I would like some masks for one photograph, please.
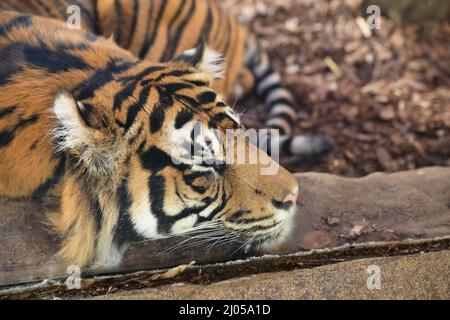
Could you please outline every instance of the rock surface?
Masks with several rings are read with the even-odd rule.
[[[414,171],[391,174],[376,173],[363,178],[343,178],[331,175],[314,173],[297,174],[300,188],[300,195],[297,212],[293,219],[292,233],[273,253],[295,252],[306,249],[331,247],[346,243],[357,242],[399,240],[409,238],[431,238],[450,234],[450,168],[433,167]],[[66,266],[53,256],[57,250],[58,240],[48,232],[48,228],[44,223],[45,212],[57,210],[54,199],[41,203],[0,199],[0,281],[0,285],[20,283],[50,278],[67,278]],[[216,247],[208,251],[208,246],[184,248],[161,254],[172,243],[157,241],[148,241],[131,247],[124,259],[124,264],[118,269],[112,271],[126,271],[169,267],[188,263],[194,260],[202,264],[218,261],[226,261],[243,257],[243,253],[235,253],[236,248],[228,247]]]
[[[430,253],[399,257],[389,257],[357,260],[309,269],[280,272],[261,274],[249,277],[233,279],[208,285],[176,284],[155,289],[147,289],[126,292],[97,297],[95,299],[228,299],[240,300],[251,299],[405,299],[450,299],[450,251]],[[380,278],[379,287],[377,282],[368,281],[369,277],[368,266],[377,266],[380,271]]]
[[[440,168],[436,167],[389,174],[377,173],[361,178],[345,178],[331,175],[315,173],[304,173],[295,175],[299,181],[300,191],[297,214],[295,218],[293,231],[288,239],[282,243],[277,252],[294,252],[304,249],[330,247],[352,242],[379,241],[387,241],[411,238],[436,237],[450,234],[450,168]]]

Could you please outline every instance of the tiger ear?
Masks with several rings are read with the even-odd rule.
[[[218,79],[222,78],[223,72],[223,64],[224,60],[222,55],[216,51],[209,48],[203,40],[198,47],[188,50],[173,59],[172,58],[172,62],[185,64],[209,75],[213,79]]]
[[[54,101],[53,107],[53,111],[58,121],[58,125],[54,132],[54,136],[57,140],[61,149],[73,149],[88,144],[93,139],[95,134],[85,121],[87,114],[88,116],[88,111],[82,103],[76,101],[72,94],[65,90],[61,90],[57,95]]]
[[[114,136],[110,134],[106,127],[105,130],[92,127],[91,122],[93,115],[93,111],[91,106],[84,105],[76,100],[70,92],[63,90],[58,93],[54,101],[53,111],[58,123],[52,133],[57,145],[58,151],[68,151],[79,158],[89,168],[89,172],[96,174],[106,174],[114,171],[116,165],[115,160],[118,156],[119,148],[115,143]],[[117,143],[121,143],[118,139]]]

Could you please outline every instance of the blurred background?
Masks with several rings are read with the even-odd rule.
[[[376,171],[391,172],[435,165],[450,166],[450,1],[446,0],[282,0],[221,0],[221,5],[234,13],[240,21],[251,28],[258,36],[271,57],[278,71],[282,73],[284,82],[296,96],[299,106],[298,133],[326,135],[334,141],[336,148],[333,153],[320,160],[314,159],[295,160],[284,163],[291,171],[304,171],[309,170],[333,173],[348,176],[361,176]],[[243,118],[248,125],[261,125],[262,110],[251,108],[252,102],[240,101],[241,106],[251,115]],[[368,23],[373,22],[372,12],[366,13],[368,6],[374,4],[380,7],[379,29],[371,29]]]

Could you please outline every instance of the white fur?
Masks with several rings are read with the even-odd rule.
[[[283,88],[279,88],[270,92],[270,93],[266,100],[266,103],[269,104],[278,99],[283,98],[288,99],[286,100],[292,101],[294,100],[290,92]]]
[[[223,76],[223,65],[224,59],[222,55],[218,52],[211,49],[207,47],[205,50],[203,58],[200,64],[199,69],[208,74],[214,79],[221,79]]]
[[[92,267],[94,269],[98,268],[105,269],[113,268],[118,266],[122,263],[123,253],[116,245],[112,244],[110,249],[104,257],[97,257]]]
[[[151,212],[150,202],[148,197],[145,193],[144,199],[134,200],[130,209],[131,213],[131,217],[135,230],[141,235],[146,238],[158,238],[158,220]]]
[[[209,74],[213,79],[221,79],[223,76],[223,67],[224,59],[222,55],[218,52],[208,47],[205,47],[202,59],[200,63],[197,67],[199,71]],[[196,48],[183,51],[183,55],[192,56],[196,54]]]
[[[279,114],[287,114],[290,118],[295,119],[297,119],[297,114],[295,110],[290,106],[285,104],[276,104],[272,109],[270,113],[270,116],[273,117]]]
[[[204,209],[199,215],[202,217],[209,217],[214,210],[219,206],[222,200],[223,192],[223,188],[220,188],[218,192],[217,198],[214,202],[210,204],[208,208]]]
[[[235,86],[233,90],[233,94],[235,98],[240,98],[244,97],[245,93],[246,93],[243,86],[242,86],[238,84],[236,85]]]
[[[192,215],[186,217],[175,222],[172,227],[172,232],[177,233],[182,232],[189,228],[193,227],[198,218],[196,214],[192,214]]]
[[[313,146],[310,139],[308,137],[300,136],[295,136],[292,141],[291,146],[292,153],[297,154],[312,154],[313,152]]]
[[[61,126],[61,127],[53,131],[53,135],[57,140],[61,141],[59,148],[62,150],[74,148],[86,143],[90,138],[89,129],[83,124],[77,108],[77,103],[73,97],[68,93],[62,92],[55,99],[53,107],[53,111]]]
[[[258,93],[262,93],[264,90],[272,85],[282,82],[281,81],[280,75],[276,73],[272,73],[272,74],[264,79],[258,86],[257,91],[258,89]]]
[[[269,60],[267,56],[267,55],[264,54],[262,57],[260,64],[256,67],[254,71],[256,76],[259,77],[260,77],[267,71],[270,66]]]
[[[240,124],[240,119],[234,112],[230,107],[227,107],[225,110],[225,112],[232,120],[238,124]]]
[[[288,136],[292,133],[292,129],[289,123],[283,118],[271,118],[273,119],[268,119],[268,121],[266,121],[266,126],[270,126],[268,127],[274,126],[283,128],[285,132],[285,135],[289,135]]]

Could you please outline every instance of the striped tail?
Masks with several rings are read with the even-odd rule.
[[[265,123],[266,128],[279,130],[280,135],[279,140],[279,148],[281,156],[300,156],[311,157],[320,156],[329,153],[333,147],[329,140],[320,136],[304,136],[300,135],[294,136],[293,134],[298,118],[293,96],[288,90],[283,87],[280,75],[276,72],[271,64],[267,53],[260,49],[254,37],[250,37],[247,44],[246,67],[253,73],[254,79],[254,87],[256,90],[257,97],[264,105],[267,109],[268,113],[268,117]]]

